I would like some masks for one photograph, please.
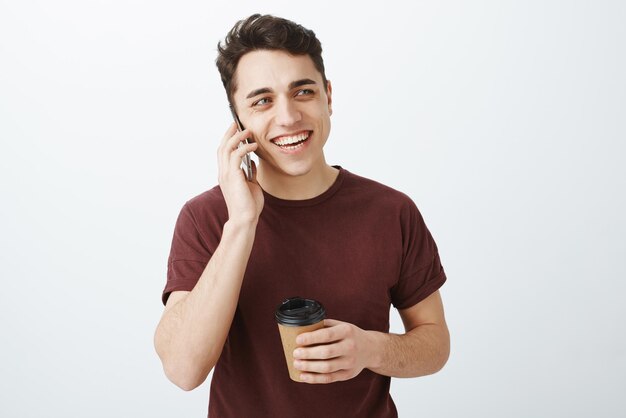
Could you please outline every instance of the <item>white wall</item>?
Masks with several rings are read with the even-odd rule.
[[[334,84],[333,128],[327,148],[328,161],[400,189],[415,199],[437,241],[449,279],[442,291],[454,346],[450,360],[443,372],[427,378],[392,381],[392,391],[402,417],[615,417],[626,411],[626,342],[624,331],[626,173],[623,165],[626,134],[626,3],[619,1],[524,1],[484,0],[365,3],[266,1],[261,11],[289,18],[315,30],[324,45],[327,74]],[[215,64],[216,45],[235,21],[259,10],[256,2],[158,1],[0,1],[0,281],[0,326],[3,332],[0,347],[0,417],[205,417],[209,383],[188,394],[168,383],[152,346],[152,335],[162,310],[160,301],[173,225],[182,203],[216,183],[215,149],[230,120]],[[393,330],[400,331],[400,321],[394,316]]]

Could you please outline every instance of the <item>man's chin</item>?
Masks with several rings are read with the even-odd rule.
[[[263,161],[259,164],[261,164],[263,168],[261,170],[266,172],[270,172],[276,175],[290,177],[301,177],[306,175],[313,171],[313,166],[310,162],[306,161],[299,161],[279,163]]]
[[[308,174],[312,171],[312,167],[307,164],[290,164],[280,167],[279,168],[279,172],[285,176],[294,177],[300,177],[304,176]]]

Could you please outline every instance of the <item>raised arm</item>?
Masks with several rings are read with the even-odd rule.
[[[258,218],[263,207],[263,193],[256,181],[247,182],[240,168],[241,160],[245,153],[254,151],[258,144],[252,143],[238,148],[239,142],[249,134],[246,130],[237,133],[234,123],[226,133],[218,149],[219,183],[228,209],[229,219],[225,224],[220,242],[194,288],[191,292],[173,292],[170,296],[155,333],[154,344],[168,378],[183,390],[191,390],[202,384],[218,360],[229,331],[237,304],[244,274],[253,245]]]

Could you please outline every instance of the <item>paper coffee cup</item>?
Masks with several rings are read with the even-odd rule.
[[[311,299],[305,299],[298,297],[294,297],[286,300],[277,307],[275,315],[279,330],[290,378],[297,382],[302,382],[299,378],[301,372],[293,367],[294,360],[293,356],[293,352],[297,346],[296,341],[297,336],[303,333],[312,331],[323,328],[323,321],[325,317],[325,310],[321,303]]]

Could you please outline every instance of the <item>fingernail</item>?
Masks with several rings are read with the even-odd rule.
[[[295,350],[294,350],[293,354],[294,358],[299,358],[301,354],[301,350],[297,349]]]

